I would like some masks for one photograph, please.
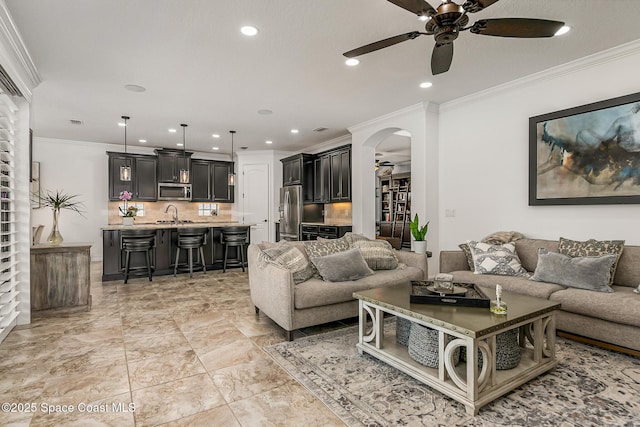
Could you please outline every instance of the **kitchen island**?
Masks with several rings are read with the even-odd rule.
[[[173,274],[174,265],[177,248],[177,231],[181,228],[205,228],[209,229],[204,250],[205,263],[207,270],[222,269],[224,254],[224,247],[221,243],[220,236],[222,228],[239,226],[249,228],[255,224],[242,223],[230,221],[207,221],[209,222],[147,223],[140,222],[132,226],[127,226],[119,224],[112,224],[101,228],[103,239],[103,270],[102,281],[122,280],[124,276],[124,253],[121,248],[121,231],[129,229],[151,229],[156,230],[156,244],[152,256],[152,266],[154,270],[154,276]],[[131,258],[131,268],[146,266],[144,253],[132,253]],[[236,248],[229,248],[228,259],[235,259],[237,255]],[[186,251],[180,251],[179,263],[186,263],[187,256]]]

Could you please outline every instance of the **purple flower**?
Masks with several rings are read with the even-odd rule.
[[[132,193],[125,190],[126,191],[122,191],[119,196],[120,200],[126,201],[131,200],[132,196]]]

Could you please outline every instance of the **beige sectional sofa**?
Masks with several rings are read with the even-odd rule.
[[[640,246],[625,245],[617,266],[612,287],[614,292],[608,293],[572,288],[556,284],[529,280],[525,277],[504,276],[489,274],[476,274],[470,270],[465,254],[461,251],[442,251],[440,255],[440,272],[453,274],[455,281],[472,282],[484,287],[494,287],[499,283],[504,290],[552,300],[561,303],[561,310],[557,313],[556,326],[558,330],[635,350],[640,352],[640,294],[632,292],[640,283]],[[516,251],[524,268],[529,272],[535,272],[538,259],[538,247],[553,252],[558,252],[558,241],[529,239],[522,239],[515,242]]]
[[[355,292],[379,287],[406,284],[413,280],[423,280],[428,276],[427,257],[423,254],[419,254],[403,251],[394,251],[399,262],[407,267],[391,270],[378,270],[372,275],[354,281],[328,282],[318,278],[312,278],[295,285],[291,271],[277,265],[259,262],[260,253],[271,244],[253,244],[249,245],[248,251],[249,279],[251,298],[257,312],[261,311],[285,330],[289,340],[293,340],[293,330],[357,316],[358,312],[358,302],[351,296]],[[293,245],[304,251],[304,242],[289,242]]]

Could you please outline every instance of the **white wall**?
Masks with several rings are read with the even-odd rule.
[[[528,119],[533,116],[633,93],[640,91],[638,72],[640,68],[640,42],[618,48],[490,91],[454,101],[440,106],[440,245],[440,249],[457,249],[458,244],[469,239],[480,239],[492,232],[500,230],[516,230],[530,237],[556,239],[561,236],[579,240],[591,238],[602,239],[624,239],[629,244],[640,245],[640,230],[637,226],[640,205],[554,206],[528,206]],[[456,217],[445,217],[445,210],[455,210]]]

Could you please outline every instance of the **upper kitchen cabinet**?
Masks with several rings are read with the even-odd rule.
[[[179,172],[183,169],[190,169],[190,167],[192,152],[183,152],[182,150],[164,149],[154,150],[157,155],[158,162],[157,173],[158,182],[179,182]]]
[[[108,152],[109,158],[109,200],[118,202],[120,193],[124,191],[132,192],[132,200],[149,201],[157,201],[157,182],[156,178],[157,158],[154,156],[119,153]],[[131,181],[120,181],[120,166],[127,166],[131,167],[132,173]]]
[[[330,202],[336,202],[351,201],[351,146],[346,146],[330,153]]]
[[[305,173],[305,167],[313,169],[313,162],[314,156],[307,154],[298,154],[280,160],[283,165],[283,186],[313,184],[310,182],[305,182],[305,178],[309,175]],[[313,172],[311,172],[312,177]]]
[[[191,164],[192,201],[209,201],[233,203],[234,199],[233,187],[228,185],[228,176],[231,171],[231,162],[216,161],[197,159],[192,159]]]
[[[313,197],[315,203],[326,203],[330,202],[330,155],[326,154],[318,156],[314,161],[314,193]]]

